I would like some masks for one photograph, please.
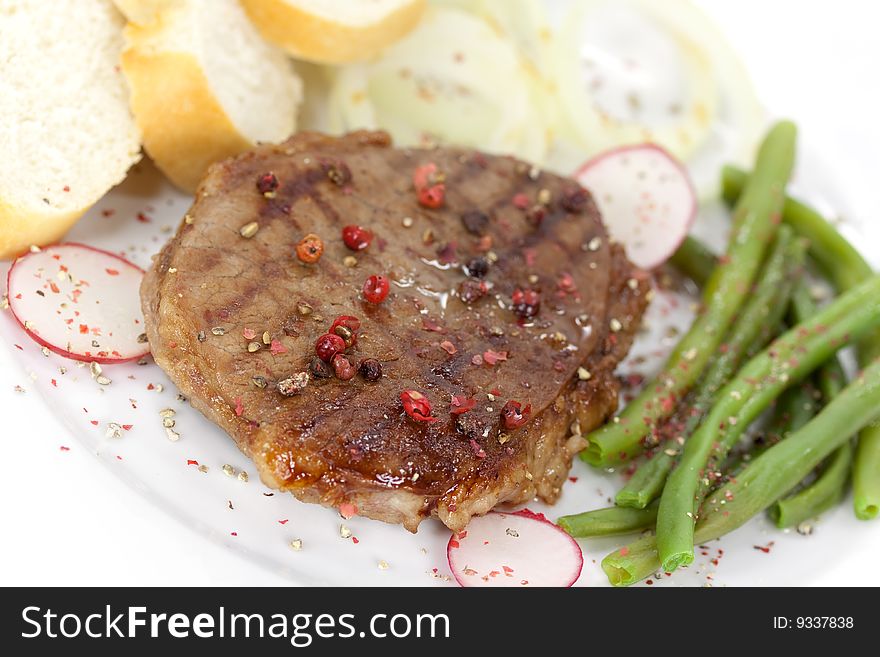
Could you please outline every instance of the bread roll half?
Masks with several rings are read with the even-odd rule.
[[[123,67],[131,87],[131,106],[142,133],[145,150],[172,182],[185,191],[193,192],[209,164],[252,148],[257,142],[279,142],[294,132],[297,107],[301,98],[301,83],[286,55],[263,40],[236,0],[176,0],[152,15],[144,5],[155,5],[155,0],[141,0],[142,24],[130,22],[125,31],[127,46],[122,56]]]
[[[0,258],[14,257],[32,246],[57,242],[89,207],[124,177],[130,166],[140,159],[140,134],[130,111],[128,89],[119,64],[124,43],[122,33],[124,20],[110,0],[54,0],[49,8],[44,0],[5,0],[0,3],[0,187]]]

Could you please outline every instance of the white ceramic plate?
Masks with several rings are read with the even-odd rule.
[[[104,372],[113,382],[108,386],[97,385],[86,366],[53,354],[46,355],[27,337],[8,312],[0,313],[0,336],[33,380],[30,387],[40,391],[49,411],[59,417],[82,444],[119,477],[120,485],[128,485],[201,534],[299,584],[346,584],[451,585],[444,551],[450,533],[436,521],[425,522],[416,536],[398,527],[360,518],[343,521],[333,510],[300,503],[291,496],[270,491],[259,482],[250,463],[223,432],[178,398],[175,388],[155,363],[105,366]],[[777,530],[760,517],[735,533],[698,551],[695,565],[655,584],[791,584],[804,581],[815,564],[833,553],[840,559],[851,542],[841,542],[840,536],[858,537],[860,527],[846,504],[824,515],[810,538]],[[148,162],[137,166],[125,183],[106,196],[70,234],[69,239],[118,252],[144,267],[173,232],[190,203],[189,198],[171,188]],[[663,337],[670,325],[687,326],[691,299],[659,293],[630,357],[649,356],[637,371],[650,374],[672,343]],[[620,484],[618,475],[598,472],[576,461],[560,502],[551,507],[536,503],[529,506],[552,517],[607,505]],[[844,199],[834,198],[834,176],[813,167],[823,159],[802,147],[799,174],[802,189],[821,190],[825,206],[845,211]],[[598,561],[621,543],[619,539],[582,540],[586,563],[579,585],[606,585]],[[704,209],[695,230],[716,244],[724,243],[726,215],[716,206]],[[878,235],[848,222],[841,228],[870,254],[880,253]],[[169,442],[158,411],[173,407],[181,440]],[[248,483],[223,472],[225,464],[250,475]],[[108,423],[126,426],[121,437],[108,437]],[[289,545],[297,538],[303,542],[298,552]],[[352,532],[348,539],[340,536],[343,525]],[[770,547],[768,554],[754,547]],[[390,568],[377,567],[384,560]]]
[[[118,486],[130,487],[180,521],[179,532],[192,530],[230,551],[229,569],[244,558],[280,575],[280,584],[452,585],[444,554],[449,533],[434,521],[426,521],[415,536],[400,528],[360,518],[344,521],[331,510],[300,503],[288,495],[274,494],[259,483],[251,466],[226,435],[178,399],[174,388],[155,364],[106,366],[104,371],[114,382],[109,386],[98,386],[87,369],[53,354],[46,357],[6,312],[0,312],[0,346],[22,367],[22,382],[41,395],[47,412],[59,417],[84,450],[97,455],[97,464],[118,476]],[[696,564],[654,585],[787,585],[809,583],[829,562],[846,563],[878,536],[876,529],[854,519],[848,502],[825,514],[810,537],[777,530],[761,517],[697,554]],[[77,225],[68,238],[120,252],[143,267],[173,233],[190,200],[171,188],[146,162],[135,169],[123,185],[114,190]],[[837,182],[833,151],[810,149],[810,133],[801,136],[797,182],[806,197],[831,215],[853,216],[841,190],[854,188]],[[536,503],[529,507],[552,517],[606,505],[619,486],[618,476],[599,473],[576,461],[561,499],[552,509]],[[687,324],[688,300],[678,299],[680,313],[668,313],[669,299],[659,295],[647,320],[652,329],[640,336],[633,354],[668,349],[661,337],[669,323]],[[621,539],[581,540],[586,564],[578,585],[607,585],[598,563],[605,554],[622,543]],[[880,266],[880,223],[869,224],[846,223],[841,230]],[[701,217],[694,230],[716,246],[723,244],[726,232],[722,213],[710,208]],[[167,406],[177,410],[178,443],[168,442],[158,412]],[[223,474],[224,463],[251,474],[248,484]],[[133,425],[119,438],[107,438],[107,424]],[[856,120],[850,150],[863,145],[862,124]],[[16,504],[27,505],[25,485],[8,493],[22,496]],[[785,94],[796,82],[767,87]],[[747,46],[755,27],[751,22],[743,30]],[[358,540],[340,538],[343,523]],[[297,537],[304,543],[298,552],[288,544]],[[754,53],[774,55],[773,48],[753,48]],[[95,552],[113,549],[96,541]],[[5,403],[14,398],[4,390],[0,398]],[[190,460],[209,467],[204,474]],[[769,554],[754,548],[772,544]],[[9,535],[23,540],[16,526]],[[379,562],[385,560],[390,568],[380,571]],[[8,264],[0,263],[2,281]],[[847,576],[861,571],[854,564]],[[812,107],[800,107],[804,117]],[[844,583],[859,583],[857,576]],[[851,165],[850,173],[863,171]],[[10,401],[7,412],[16,412]]]

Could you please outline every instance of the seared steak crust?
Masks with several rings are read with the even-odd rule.
[[[628,349],[646,303],[647,281],[608,240],[592,198],[573,181],[537,170],[519,161],[456,148],[394,149],[386,133],[359,132],[336,138],[305,132],[280,145],[267,145],[211,167],[177,233],[156,258],[141,287],[147,331],[154,358],[198,410],[225,429],[256,465],[265,484],[330,507],[354,503],[361,515],[402,524],[412,531],[432,513],[455,531],[499,503],[524,503],[535,496],[553,502],[584,439],[569,429],[576,420],[584,433],[602,422],[616,408],[618,388],[613,369]],[[309,370],[316,340],[340,314],[357,316],[362,323],[357,344],[348,350],[352,362],[377,358],[383,371],[378,381],[314,377],[298,395],[282,396],[276,382]],[[445,204],[437,210],[420,206],[412,181],[415,168],[432,162],[445,178]],[[399,395],[404,390],[418,390],[430,399],[437,422],[418,422],[404,412]],[[342,226],[363,225],[377,235],[368,249],[355,253],[342,244]],[[381,274],[392,280],[389,297],[377,305],[364,300],[360,289],[370,274]],[[316,264],[303,264],[295,255],[297,243],[310,232],[323,238],[324,254]],[[505,429],[500,410],[509,399],[532,408],[527,422],[514,430]],[[513,302],[517,289],[539,292],[540,306],[523,308]],[[475,408],[458,416],[450,414],[453,399],[476,398]],[[265,195],[257,190],[257,181],[271,171],[279,186]],[[273,343],[254,352],[247,349],[266,332]],[[260,227],[251,238],[243,237],[239,229],[253,221]],[[480,298],[479,281],[489,290]]]

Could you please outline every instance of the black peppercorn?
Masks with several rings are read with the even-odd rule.
[[[581,187],[576,188],[570,188],[565,190],[562,196],[560,203],[563,209],[570,213],[577,214],[582,212],[585,208],[589,200],[589,193]]]
[[[461,218],[466,230],[472,234],[479,236],[484,235],[489,225],[489,216],[478,210],[472,210],[462,213]]]
[[[488,273],[490,267],[490,263],[486,258],[481,256],[473,259],[468,262],[466,266],[466,271],[467,275],[476,278],[484,278]]]
[[[377,381],[382,375],[382,368],[381,364],[377,359],[371,358],[366,358],[359,365],[358,371],[365,380],[371,382]]]

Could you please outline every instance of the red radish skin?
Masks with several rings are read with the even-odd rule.
[[[69,242],[53,245],[24,255],[15,260],[7,274],[7,292],[12,315],[32,340],[60,355],[78,361],[112,364],[139,359],[149,353],[149,345],[137,341],[137,336],[144,332],[144,323],[139,303],[139,286],[144,270],[119,255],[80,243]],[[78,270],[88,269],[90,280],[77,277],[76,271],[69,271],[64,258]],[[73,281],[58,278],[64,271],[74,277]],[[89,256],[87,263],[71,263],[82,256]],[[99,347],[92,347],[91,340],[97,340]]]
[[[474,517],[464,531],[452,534],[447,545],[447,558],[452,574],[461,587],[499,586],[513,587],[542,586],[570,587],[579,579],[583,566],[583,555],[577,541],[541,514],[524,509],[513,513],[492,511],[484,516]]]
[[[612,238],[623,244],[631,261],[642,269],[653,269],[664,263],[676,250],[689,232],[697,214],[698,206],[696,192],[685,167],[664,149],[654,144],[640,144],[616,148],[598,155],[579,168],[573,177],[583,186],[591,192]]]

